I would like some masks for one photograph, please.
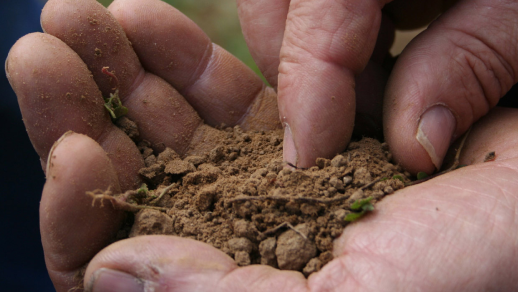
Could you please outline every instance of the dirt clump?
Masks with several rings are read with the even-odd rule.
[[[400,167],[389,162],[391,158],[387,145],[369,138],[350,143],[347,150],[331,159],[317,158],[316,165],[308,169],[289,168],[282,160],[282,130],[267,132],[244,132],[238,126],[223,130],[227,137],[204,156],[190,156],[182,158],[170,148],[155,156],[149,144],[145,141],[138,144],[147,166],[139,171],[149,190],[135,192],[124,200],[130,204],[151,206],[155,209],[141,209],[132,217],[133,225],[127,232],[129,237],[152,234],[166,234],[190,238],[207,243],[225,252],[241,266],[263,264],[282,269],[302,271],[307,277],[332,259],[333,240],[339,236],[348,223],[345,219],[352,211],[351,204],[358,200],[371,197],[373,203],[404,186],[409,180]]]

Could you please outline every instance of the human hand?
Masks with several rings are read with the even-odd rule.
[[[41,232],[48,270],[58,290],[67,290],[74,285],[73,275],[102,248],[112,241],[123,219],[123,213],[106,208],[99,210],[91,207],[91,200],[84,196],[86,190],[111,188],[114,193],[141,186],[138,171],[144,165],[141,156],[133,141],[113,125],[103,105],[102,96],[107,97],[114,91],[115,82],[101,71],[104,66],[117,77],[119,94],[125,106],[129,108],[128,116],[138,124],[141,138],[150,141],[157,153],[167,146],[182,155],[210,150],[218,137],[216,131],[207,125],[239,125],[245,130],[264,130],[280,127],[275,92],[269,88],[245,65],[216,45],[192,22],[172,7],[160,1],[117,1],[109,7],[115,18],[96,1],[68,1],[54,0],[48,2],[42,13],[41,22],[46,34],[30,34],[19,40],[13,47],[6,62],[6,73],[17,95],[28,133],[37,152],[40,156],[48,178],[43,194],[41,208]],[[97,142],[77,134],[68,134],[54,144],[68,130],[87,135]]]
[[[516,213],[518,202],[517,190],[518,153],[516,149],[517,135],[501,135],[505,129],[518,127],[518,110],[497,108],[476,124],[469,135],[462,153],[461,163],[471,165],[448,173],[423,183],[405,188],[379,202],[374,212],[358,222],[348,226],[334,245],[334,259],[307,280],[298,272],[277,270],[268,266],[256,265],[238,268],[234,261],[222,252],[200,242],[172,236],[142,236],[117,242],[104,249],[91,260],[86,271],[85,282],[87,291],[349,291],[514,291],[518,288],[515,278],[518,262],[516,255],[518,250]],[[58,177],[61,173],[80,174],[83,170],[70,163],[73,158],[58,153],[53,163],[57,166],[54,170]],[[67,140],[77,138],[69,137],[57,146],[55,152],[79,148]],[[496,151],[496,161],[482,163],[487,151]],[[66,221],[69,215],[60,211],[61,221]],[[79,206],[79,201],[70,201],[68,207]],[[52,180],[45,187],[52,186]],[[70,165],[65,169],[60,167]]]
[[[348,142],[353,128],[355,104],[365,103],[375,108],[376,96],[364,95],[361,81],[372,77],[372,66],[381,63],[390,45],[393,27],[411,28],[425,25],[442,13],[438,18],[403,51],[390,75],[385,94],[383,117],[384,134],[396,161],[411,173],[422,171],[430,173],[439,168],[450,144],[490,110],[518,79],[518,60],[516,20],[518,13],[518,3],[514,1],[495,2],[482,0],[472,1],[363,1],[239,0],[238,4],[243,31],[253,57],[269,81],[276,86],[278,77],[278,98],[281,122],[292,130],[286,131],[284,159],[303,168],[313,164],[316,157],[330,157],[341,151]],[[380,87],[383,83],[369,82],[367,87]]]
[[[478,132],[476,127],[465,150],[464,161],[484,157],[483,148],[478,153],[468,145],[480,145],[481,141],[492,141],[483,145],[497,152],[499,161],[466,168],[420,185],[409,188],[381,202],[375,213],[366,220],[348,228],[335,250],[338,257],[319,273],[311,277],[308,282],[298,273],[277,271],[267,267],[237,268],[229,258],[204,244],[174,237],[163,238],[143,237],[124,241],[111,246],[93,259],[86,274],[86,282],[96,281],[96,291],[103,284],[115,284],[109,273],[96,273],[97,278],[91,276],[102,267],[122,271],[142,279],[148,286],[175,287],[184,290],[191,288],[210,290],[309,290],[340,289],[345,286],[355,288],[342,280],[352,281],[365,290],[378,290],[403,287],[413,290],[421,279],[431,279],[424,283],[440,290],[449,290],[460,282],[472,285],[466,287],[506,287],[514,269],[514,259],[507,256],[516,250],[511,240],[516,229],[502,230],[512,225],[513,208],[516,198],[511,195],[505,197],[479,191],[495,178],[501,179],[502,194],[512,194],[514,174],[512,140],[506,140],[493,129],[503,123],[511,127],[517,125],[512,111],[506,115],[497,112]],[[99,243],[97,231],[105,234],[117,229],[108,211],[96,215],[83,194],[92,188],[105,188],[118,180],[116,166],[93,141],[78,135],[66,135],[54,149],[42,201],[42,233],[49,270],[59,290],[65,290],[74,285],[72,278],[75,271],[109,240],[104,237],[104,242]],[[468,255],[476,255],[476,263],[483,260],[488,264],[481,268],[473,264],[473,258],[465,257],[467,250],[476,250]],[[483,248],[473,238],[473,230],[486,235]],[[43,59],[41,55],[25,61],[30,73],[39,59]],[[9,58],[8,69],[13,84],[16,65]],[[462,204],[467,192],[475,203],[467,206]],[[474,176],[478,180],[465,185],[458,182]],[[24,88],[23,79],[19,79],[17,93]],[[419,269],[405,273],[417,261]],[[430,201],[437,203],[439,211],[431,207]],[[442,210],[447,211],[445,216],[435,216]],[[41,51],[45,48],[42,42],[37,44]],[[467,268],[458,270],[458,262]],[[44,82],[39,75],[34,81]],[[466,228],[468,220],[475,222]],[[85,230],[84,234],[77,234],[77,230]],[[31,52],[20,56],[29,57]],[[40,136],[32,141],[44,139]],[[460,218],[452,222],[451,217]],[[428,273],[431,266],[434,273]],[[122,285],[128,282],[118,281]],[[47,84],[55,85],[55,81]]]

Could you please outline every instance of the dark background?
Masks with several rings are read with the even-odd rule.
[[[39,201],[44,182],[44,176],[39,159],[32,146],[26,133],[15,95],[10,86],[4,72],[0,76],[0,184],[2,199],[0,205],[0,220],[1,224],[0,247],[0,284],[2,291],[55,291],[46,270],[39,230]],[[44,1],[36,0],[5,0],[0,3],[0,60],[5,60],[11,46],[22,36],[30,32],[41,31],[39,17]]]

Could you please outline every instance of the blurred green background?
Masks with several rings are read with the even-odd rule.
[[[210,37],[212,41],[225,49],[234,55],[255,71],[259,76],[265,80],[260,72],[251,56],[242,34],[237,12],[236,0],[162,0],[178,9],[199,25],[206,34]],[[107,7],[113,0],[97,0]]]

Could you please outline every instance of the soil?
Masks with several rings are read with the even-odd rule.
[[[268,132],[244,132],[237,126],[224,129],[220,144],[202,156],[189,156],[182,159],[170,148],[155,156],[148,142],[139,142],[138,146],[147,166],[139,171],[149,190],[132,191],[117,196],[117,200],[127,205],[125,209],[135,211],[134,216],[129,216],[128,223],[120,233],[119,238],[156,234],[166,234],[190,238],[207,243],[223,251],[235,260],[238,265],[264,264],[281,269],[301,271],[306,276],[319,270],[333,258],[333,240],[340,235],[349,222],[344,219],[352,212],[351,204],[359,199],[373,197],[372,204],[409,183],[409,174],[390,162],[392,156],[386,144],[370,138],[350,143],[346,151],[331,159],[317,158],[316,166],[306,169],[295,169],[282,161],[283,130]]]

